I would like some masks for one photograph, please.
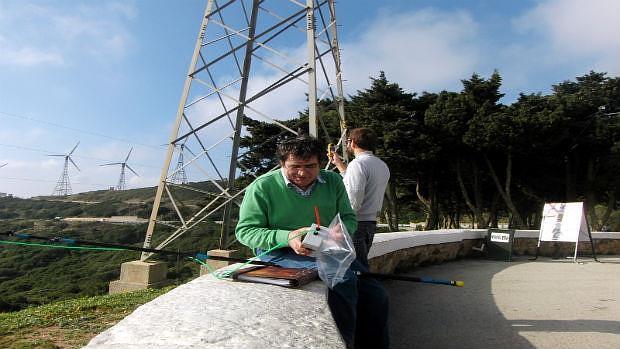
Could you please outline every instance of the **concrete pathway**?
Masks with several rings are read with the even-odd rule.
[[[418,268],[404,274],[465,281],[465,288],[393,281],[384,282],[390,294],[391,309],[390,318],[392,349],[417,348],[474,348],[478,349],[493,348],[511,349],[515,348],[599,348],[620,348],[620,256],[599,256],[600,264],[586,258],[575,264],[570,260],[555,260],[540,257],[538,261],[530,261],[525,257],[521,257],[512,262],[477,260],[465,260]]]

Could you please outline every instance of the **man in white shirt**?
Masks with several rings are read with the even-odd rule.
[[[383,200],[390,175],[389,167],[380,159],[373,154],[376,148],[377,138],[375,132],[367,128],[357,128],[350,131],[347,141],[347,152],[356,158],[347,166],[336,153],[330,153],[330,160],[338,169],[343,177],[344,182],[351,205],[357,216],[358,224],[357,230],[353,236],[353,240],[357,255],[361,263],[368,267],[367,256],[373,241],[376,230],[376,222],[382,208]]]

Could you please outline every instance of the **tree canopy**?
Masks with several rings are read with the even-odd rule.
[[[620,77],[609,78],[606,73],[592,72],[552,86],[552,94],[523,94],[511,105],[502,105],[501,76],[496,70],[487,78],[475,74],[463,80],[461,91],[423,92],[419,94],[406,91],[395,82],[389,81],[383,72],[370,79],[370,86],[348,97],[345,106],[347,128],[366,127],[374,129],[380,139],[376,154],[386,161],[392,173],[385,208],[385,219],[393,227],[396,222],[415,219],[416,213],[423,213],[426,220],[426,229],[457,227],[464,219],[479,227],[497,227],[499,219],[507,219],[511,227],[538,228],[542,206],[546,202],[585,201],[591,224],[598,230],[608,224],[611,212],[617,208],[620,188],[620,121],[617,113],[620,108]],[[248,136],[241,142],[244,147],[257,150],[243,160],[242,164],[248,169],[244,174],[263,173],[275,165],[273,151],[277,142],[283,135],[280,128],[275,125],[247,119]],[[338,117],[331,100],[319,102],[319,112],[329,137],[338,137]],[[290,128],[307,122],[307,113],[300,113],[297,118],[282,121]],[[601,212],[594,209],[597,204],[606,208]]]

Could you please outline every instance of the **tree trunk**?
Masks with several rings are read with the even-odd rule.
[[[386,189],[385,197],[387,204],[387,208],[385,211],[385,216],[387,224],[388,224],[389,230],[394,232],[399,231],[398,224],[398,210],[395,192],[396,192],[394,180],[390,180]]]
[[[607,206],[606,210],[601,219],[601,225],[600,230],[604,230],[603,229],[607,224],[613,211],[614,204],[616,199],[615,195],[615,191],[613,189],[608,192],[608,199]]]
[[[457,160],[456,167],[457,180],[462,194],[466,204],[471,211],[473,215],[472,224],[472,229],[474,226],[474,224],[479,224],[480,216],[481,216],[480,211],[477,206],[473,204],[472,200],[470,198],[462,178],[461,168],[460,164],[460,160]],[[474,192],[476,189],[474,187]]]
[[[592,230],[600,230],[601,226],[595,208],[597,203],[595,189],[594,191],[595,171],[595,161],[593,158],[589,158],[587,163],[586,176],[586,212],[589,216],[589,221],[592,226]]]
[[[491,206],[489,216],[489,222],[488,227],[497,228],[498,228],[498,208],[497,208],[500,197],[499,193],[496,193],[493,198],[491,204]]]
[[[484,158],[486,163],[488,167],[492,178],[494,182],[499,193],[504,201],[512,216],[511,220],[515,223],[516,227],[523,227],[523,220],[512,200],[510,191],[511,187],[511,179],[512,157],[510,151],[507,155],[505,188],[503,188],[495,171],[491,163],[486,154],[484,154]]]
[[[435,198],[434,189],[431,180],[429,186],[429,197],[425,198],[421,192],[420,187],[420,183],[419,179],[416,183],[416,194],[418,198],[423,205],[426,211],[426,225],[425,230],[430,230],[437,229],[439,215],[438,214],[438,210]]]
[[[477,208],[479,214],[477,224],[477,228],[486,228],[488,225],[488,221],[484,219],[483,212],[483,203],[481,189],[479,183],[479,172],[478,167],[475,161],[472,164],[473,168],[474,182],[474,193],[475,205]],[[473,223],[472,226],[473,229]]]

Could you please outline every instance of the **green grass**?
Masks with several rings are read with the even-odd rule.
[[[57,302],[37,307],[28,308],[17,312],[5,313],[0,313],[0,347],[13,349],[40,348],[78,348],[86,344],[91,338],[119,321],[141,305],[172,289],[174,285],[161,289],[150,289],[121,294],[87,297]]]

